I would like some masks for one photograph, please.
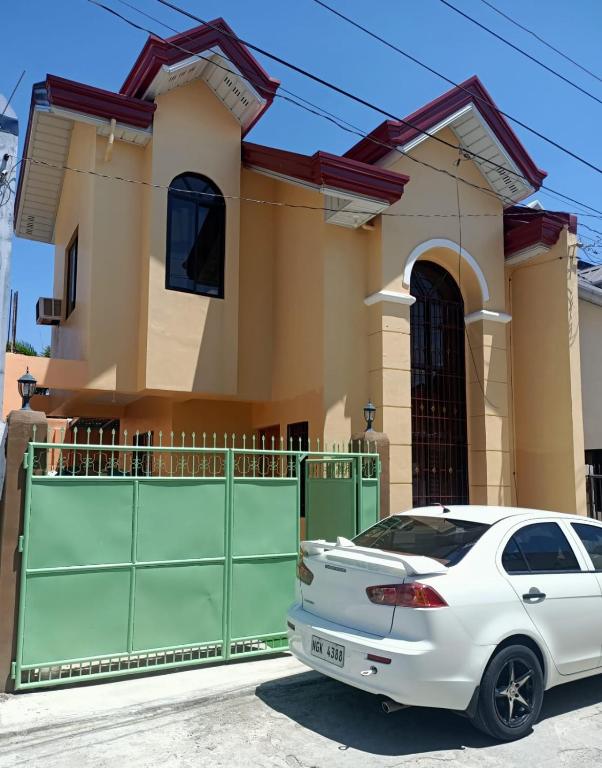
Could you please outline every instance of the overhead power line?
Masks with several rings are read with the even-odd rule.
[[[212,199],[220,198],[259,205],[265,205],[277,208],[287,208],[312,211],[339,213],[341,209],[306,204],[302,204],[237,195],[189,190],[184,190],[171,186],[125,176],[107,174],[103,172],[39,159],[31,157],[23,157],[24,162],[49,168],[67,171],[83,175],[89,175],[106,180],[122,182],[168,192],[173,190],[180,194]],[[421,218],[458,218],[458,213],[388,212],[384,211],[377,215],[385,217],[400,218],[414,217]],[[514,218],[521,223],[529,223],[525,216],[526,212],[536,213],[531,209],[526,209],[525,213],[513,212],[507,212],[502,215]],[[501,214],[491,213],[472,213],[462,212],[460,217],[469,218],[497,217]],[[359,215],[366,214],[374,215],[374,211],[353,211]]]
[[[491,106],[489,101],[476,94],[419,59],[405,51],[395,44],[379,35],[322,0],[312,0],[315,3],[359,30],[433,74],[449,84],[463,91],[479,102]],[[497,107],[498,110],[503,116],[564,153],[593,170],[602,173],[602,169],[586,159],[515,117]]]
[[[411,128],[423,135],[427,136],[444,145],[479,159],[493,167],[503,171],[529,183],[527,179],[521,174],[467,149],[458,144],[454,144],[414,124],[406,119],[400,117],[310,72],[236,35],[216,26],[167,0],[155,0],[161,4],[187,17],[224,34],[250,49],[255,51],[305,77],[376,112]],[[568,201],[599,214],[602,212],[567,195],[542,184],[541,187],[553,193],[561,196]],[[87,0],[97,5],[96,0]]]
[[[444,169],[439,168],[406,153],[400,147],[379,140],[370,135],[363,132],[352,124],[286,89],[281,87],[275,95],[288,102],[334,124],[342,130],[369,140],[376,144],[397,152],[411,161],[440,173],[442,173],[455,179],[456,175]],[[101,3],[96,0],[88,0],[134,28],[144,31],[187,55],[195,57],[202,60],[209,61],[207,57],[189,50],[173,42],[162,37],[152,30],[137,23]],[[497,199],[505,196],[494,193],[490,188],[486,188],[464,179],[459,179],[463,183]],[[174,28],[140,10],[134,5],[123,0],[118,1],[135,10],[172,31],[177,32]],[[560,193],[554,193],[592,211],[602,216],[602,212]],[[214,65],[232,74],[238,74],[214,61]],[[252,79],[247,76],[242,77],[253,86],[258,85]],[[513,200],[505,198],[506,205],[514,205]],[[583,215],[595,217],[593,213],[585,214],[579,211],[579,215]],[[291,95],[285,97],[281,91]],[[602,233],[592,229],[597,234],[602,235]],[[461,149],[456,145],[452,145],[456,149]],[[519,206],[529,210],[528,206]]]
[[[4,115],[12,100],[26,72],[27,71],[23,70],[15,85],[2,110],[0,116],[4,116]]]
[[[482,3],[511,23],[515,26],[526,32],[548,48],[592,77],[602,83],[602,78],[592,71],[575,60],[553,45],[529,28],[525,26],[498,8],[492,3],[487,0],[481,0]]]
[[[491,35],[542,68],[598,103],[602,105],[602,100],[587,90],[530,54],[526,51],[511,42],[454,5],[447,0],[440,0],[441,3]]]

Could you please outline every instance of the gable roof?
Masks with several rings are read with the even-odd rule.
[[[485,158],[473,158],[496,193],[516,203],[540,187],[547,173],[537,167],[479,79],[473,76],[411,114],[402,121],[387,120],[348,150],[345,156],[371,164],[381,163],[397,147],[406,152],[430,137],[423,132],[435,134],[446,127],[451,128],[464,148]],[[505,171],[490,164],[486,159],[504,167]],[[515,174],[520,174],[525,180],[518,179]]]
[[[547,251],[557,242],[562,230],[566,227],[570,233],[577,234],[577,217],[573,214],[536,209],[531,209],[520,206],[512,206],[504,211],[504,250],[506,263],[519,263],[539,253]]]
[[[120,90],[122,94],[144,100],[153,99],[159,94],[197,78],[203,78],[243,125],[243,134],[247,133],[272,102],[280,82],[270,77],[261,65],[238,39],[224,19],[219,18],[207,23],[165,39],[152,36],[148,38]]]
[[[400,199],[409,180],[407,175],[380,168],[355,160],[320,151],[310,156],[247,142],[242,142],[242,162],[245,167],[284,181],[321,191],[326,197],[325,216],[326,222],[357,228]]]
[[[43,242],[53,242],[56,219],[74,122],[93,124],[98,135],[139,145],[146,145],[151,140],[156,96],[196,79],[202,79],[239,123],[244,136],[271,104],[280,83],[268,75],[258,62],[240,42],[222,18],[164,40],[153,36],[148,38],[119,93],[50,75],[44,81],[33,86],[29,119],[24,151],[25,162],[21,165],[15,203],[15,231],[18,236]]]

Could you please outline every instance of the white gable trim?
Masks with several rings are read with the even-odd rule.
[[[364,304],[368,306],[383,302],[389,302],[407,305],[415,304],[416,298],[409,294],[388,290],[383,290],[370,295],[364,299]]]
[[[481,309],[465,316],[465,324],[468,325],[472,323],[484,320],[505,324],[511,321],[511,315],[503,312]]]
[[[414,248],[406,260],[403,275],[403,284],[410,287],[411,275],[415,263],[423,254],[432,249],[439,248],[444,248],[460,254],[462,258],[475,274],[481,290],[483,302],[489,301],[490,296],[487,281],[479,265],[470,253],[453,241],[446,239],[435,238],[425,241]]]

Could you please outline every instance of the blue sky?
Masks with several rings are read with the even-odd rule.
[[[602,159],[600,132],[602,105],[578,92],[469,23],[436,0],[329,0],[330,4],[458,82],[477,73],[501,108],[598,165]],[[310,0],[177,0],[177,4],[206,19],[223,16],[237,34],[403,117],[449,88],[444,82],[332,16]],[[21,144],[23,148],[32,84],[51,73],[117,91],[147,36],[84,0],[20,0],[2,13],[3,52],[0,70],[0,92],[9,95],[23,68],[27,73],[12,103],[21,121]],[[597,0],[492,0],[498,7],[602,77],[602,63],[599,56],[602,27],[602,3]],[[346,151],[354,139],[331,124],[278,99],[249,136],[251,140],[301,152]],[[52,294],[52,246],[15,238],[13,253],[12,285],[20,294],[18,336],[40,348],[49,340],[48,330],[35,324],[35,302],[39,296]],[[548,185],[601,210],[600,176],[519,127],[513,127],[539,166],[548,171]],[[566,62],[477,0],[453,0],[454,4],[602,99],[602,83]],[[277,65],[259,57],[270,74],[280,79],[284,86],[369,131],[383,119],[378,114],[342,98]],[[195,23],[151,0],[127,0],[180,31]],[[171,33],[115,0],[102,0],[116,10],[165,36]],[[549,208],[572,210],[541,191],[537,196]],[[602,230],[602,220],[583,218],[584,222]]]

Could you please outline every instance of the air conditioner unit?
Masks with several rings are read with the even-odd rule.
[[[40,325],[59,325],[62,318],[62,303],[61,299],[41,297],[38,300],[36,307],[36,323]]]

